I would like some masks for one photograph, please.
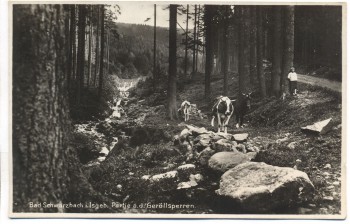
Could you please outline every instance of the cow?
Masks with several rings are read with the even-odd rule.
[[[211,124],[214,128],[214,121],[216,117],[218,120],[218,131],[219,133],[222,129],[224,132],[225,133],[227,133],[227,126],[232,115],[234,111],[234,107],[230,99],[226,96],[218,96],[220,97],[216,98],[215,102],[212,108],[212,117]]]
[[[178,110],[179,113],[183,113],[184,115],[184,120],[185,122],[189,120],[190,110],[191,110],[191,106],[190,102],[185,100],[185,101],[182,102],[181,106]]]
[[[236,128],[243,127],[243,123],[245,114],[250,110],[251,106],[251,93],[246,94],[242,93],[243,94],[240,94],[237,100],[233,101],[233,103],[235,110],[234,110],[236,122],[237,122],[236,127]]]

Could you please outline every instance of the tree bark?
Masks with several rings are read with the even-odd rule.
[[[77,105],[81,104],[82,90],[84,86],[84,79],[85,59],[85,40],[86,10],[86,6],[84,5],[79,5],[79,10],[78,31],[78,43],[77,64],[77,75],[78,79],[77,98]]]
[[[99,80],[98,97],[99,102],[101,102],[102,95],[103,85],[104,60],[104,46],[105,42],[104,37],[104,13],[105,15],[104,9],[104,5],[101,5],[101,13],[100,17],[101,27],[101,46],[100,59],[100,63]]]
[[[272,79],[271,77],[272,85],[272,93],[273,95],[278,97],[280,94],[280,87],[281,67],[281,16],[281,6],[275,6],[272,8],[273,16],[273,43],[272,74]]]
[[[260,5],[260,7],[257,7],[257,15],[256,19],[257,27],[257,72],[259,85],[259,89],[261,97],[264,98],[266,97],[266,81],[264,73],[263,62],[264,56],[263,58],[264,35],[263,37],[264,33],[262,22],[263,13],[263,9]]]
[[[251,25],[250,31],[251,29],[250,38],[250,81],[252,85],[254,85],[258,82],[256,82],[257,78],[257,67],[256,69],[257,63],[257,35],[256,18],[256,14],[257,6],[250,6],[251,13],[250,17]]]
[[[90,84],[91,70],[91,61],[92,45],[92,6],[90,6],[90,17],[89,21],[90,19],[89,28],[89,39],[88,56],[88,71],[87,84],[88,88]]]
[[[193,52],[192,69],[192,73],[194,76],[196,69],[196,49],[197,33],[197,5],[195,5],[194,23],[194,28],[193,45]]]
[[[213,51],[213,26],[214,6],[212,5],[205,5],[204,19],[205,27],[205,34],[206,38],[205,42],[206,52],[205,73],[205,93],[204,95],[205,99],[210,99],[211,93],[211,77],[213,73],[214,58]]]
[[[228,36],[229,34],[229,14],[230,6],[225,6],[224,11],[225,17],[223,23],[223,51],[222,69],[221,69],[224,75],[224,88],[223,93],[226,97],[228,93],[228,72],[229,54]]]
[[[249,55],[250,57],[249,44],[250,40],[249,37],[248,39],[250,30],[249,25],[249,6],[240,6],[239,9],[239,15],[240,19],[239,28],[239,59],[238,63],[239,81],[239,92],[242,93],[246,93],[247,89],[247,82],[250,75],[250,64]]]
[[[185,69],[184,70],[184,74],[187,75],[187,67],[188,51],[188,27],[189,11],[189,6],[187,3],[186,18],[186,28],[185,43],[185,58],[184,65]]]
[[[75,12],[72,12],[72,26],[71,26],[73,30],[72,31],[72,46],[73,50],[72,55],[72,75],[71,77],[74,82],[76,82],[76,78],[77,56],[77,31],[76,16],[78,11],[76,6],[75,4],[72,10]],[[73,83],[74,87],[75,87],[76,83]]]
[[[170,6],[169,33],[169,76],[168,81],[167,102],[167,106],[168,118],[171,120],[177,119],[177,110],[176,99],[177,91],[176,87],[177,75],[177,60],[176,55],[177,47],[176,43],[177,35],[177,7],[179,6],[171,4]]]
[[[68,144],[69,129],[70,125],[68,115],[66,72],[67,60],[64,47],[64,26],[63,22],[64,14],[63,5],[15,5],[14,10],[13,25],[14,29],[13,38],[13,139],[13,212],[58,212],[63,211],[55,208],[31,208],[28,203],[50,202],[54,204],[62,203],[67,193],[67,171],[66,156]]]
[[[198,72],[198,57],[200,45],[199,43],[200,29],[200,21],[201,11],[201,7],[202,6],[198,5],[197,14],[197,30],[196,41],[197,45],[194,47],[196,47],[195,54],[196,55],[195,58],[195,72]]]
[[[100,6],[97,6],[97,17],[96,34],[96,38],[95,55],[95,66],[94,77],[93,86],[96,87],[96,81],[99,69],[99,56],[100,40],[99,42],[100,34]]]
[[[156,4],[154,4],[154,44],[153,48],[154,46],[153,53],[153,77],[154,83],[153,83],[155,87],[157,75],[156,74],[156,45],[157,47],[156,42],[157,37],[156,32]]]
[[[293,66],[294,58],[294,6],[285,6],[285,24],[284,41],[285,47],[284,45],[283,64],[281,82],[281,88],[282,92],[288,92],[288,88],[285,87],[288,86],[288,79],[287,79],[289,71]]]
[[[70,30],[69,37],[69,48],[68,61],[67,80],[68,89],[70,92],[71,88],[71,82],[72,76],[75,76],[72,73],[74,72],[73,63],[73,50],[75,43],[75,5],[70,5],[70,24],[69,32]]]

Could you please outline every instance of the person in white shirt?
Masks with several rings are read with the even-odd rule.
[[[293,95],[297,95],[297,74],[295,73],[295,69],[293,66],[290,70],[290,71],[288,75],[289,82],[289,86],[290,94]]]

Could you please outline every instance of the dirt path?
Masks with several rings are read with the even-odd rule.
[[[318,86],[330,89],[337,92],[342,92],[342,84],[341,82],[333,81],[327,79],[310,76],[306,75],[298,74],[298,81],[300,82]]]

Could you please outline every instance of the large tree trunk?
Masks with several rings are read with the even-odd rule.
[[[87,84],[88,88],[90,84],[91,70],[91,61],[92,45],[92,6],[90,6],[90,11],[89,28],[89,38],[88,55],[88,71]]]
[[[79,10],[78,31],[78,42],[77,63],[77,71],[78,83],[77,102],[78,106],[81,102],[82,92],[82,90],[84,86],[84,77],[85,57],[85,40],[86,10],[86,6],[84,5],[79,5]]]
[[[273,43],[272,74],[271,80],[272,82],[272,93],[273,95],[278,97],[280,94],[280,87],[281,67],[281,37],[281,10],[281,6],[275,6],[272,8],[273,16],[273,21],[274,25],[273,30]]]
[[[239,92],[242,93],[246,93],[248,84],[247,84],[249,76],[250,76],[250,62],[249,58],[250,54],[249,47],[250,42],[249,35],[250,30],[249,23],[249,6],[240,6],[239,9],[239,15],[240,19],[239,28],[239,59],[238,63],[239,81]]]
[[[201,9],[201,7],[202,6],[198,5],[197,14],[197,30],[196,41],[197,45],[195,45],[196,48],[195,53],[196,57],[195,55],[195,71],[198,72],[198,59],[199,49],[201,45],[199,44],[200,28]]]
[[[157,47],[156,42],[157,37],[156,34],[156,20],[157,22],[156,17],[157,19],[156,14],[156,4],[154,4],[154,44],[153,48],[154,46],[153,53],[153,83],[155,87],[157,75],[156,70],[156,45]]]
[[[103,84],[104,60],[104,46],[105,42],[104,35],[104,13],[105,15],[104,9],[104,5],[101,5],[101,12],[100,16],[101,28],[101,36],[100,43],[101,41],[100,62],[99,80],[98,97],[99,102],[101,102],[102,92]]]
[[[194,76],[196,69],[196,49],[197,33],[197,5],[195,5],[194,22],[194,26],[193,43],[193,52],[192,69],[192,73]]]
[[[224,75],[224,88],[223,93],[226,97],[228,93],[228,75],[229,55],[229,46],[228,42],[229,30],[229,14],[230,6],[225,6],[224,10],[225,16],[223,23],[223,49],[222,54],[223,52],[222,61],[222,65],[221,63],[222,68],[221,69]]]
[[[73,48],[75,48],[75,9],[75,5],[70,5],[70,25],[69,32],[70,30],[69,39],[69,48],[68,61],[67,80],[68,89],[70,92],[71,88],[71,82],[73,76],[74,78],[74,73],[73,75],[74,70],[73,63],[74,65],[73,56]]]
[[[212,5],[205,5],[204,19],[205,27],[205,40],[206,53],[205,72],[205,93],[204,95],[205,99],[210,99],[211,93],[211,87],[210,85],[211,81],[211,77],[213,73],[214,58],[213,51],[213,34],[214,36],[213,30],[213,26],[214,6]]]
[[[293,67],[294,55],[294,6],[285,6],[285,17],[284,24],[285,22],[284,42],[285,46],[284,47],[283,64],[281,82],[281,90],[284,92],[288,92],[286,86],[288,86],[288,79],[287,79],[290,68]]]
[[[72,33],[72,46],[73,50],[72,55],[72,75],[71,77],[73,81],[74,79],[74,84],[70,86],[72,86],[76,87],[76,81],[77,71],[76,73],[77,67],[77,34],[76,17],[78,10],[76,5],[75,5],[72,10],[75,12],[72,12]]]
[[[257,78],[257,67],[256,69],[257,63],[257,33],[256,18],[256,14],[257,6],[250,6],[251,13],[250,16],[251,26],[250,31],[251,29],[250,38],[250,81],[252,85],[254,85],[258,82],[256,82]]]
[[[259,85],[259,89],[261,97],[264,98],[266,97],[266,81],[264,73],[263,60],[263,54],[264,38],[264,34],[262,22],[263,13],[263,9],[260,5],[260,7],[257,7],[257,16],[256,20],[257,24],[257,72]]]
[[[167,107],[168,117],[170,120],[177,119],[177,113],[176,96],[177,92],[176,88],[177,74],[177,62],[176,55],[177,47],[176,43],[177,35],[177,5],[172,5],[171,3],[170,7],[170,11],[169,30],[169,76],[168,80],[167,103]]]
[[[97,17],[96,34],[96,38],[95,55],[95,66],[94,77],[93,86],[96,87],[96,81],[99,69],[99,59],[100,59],[99,55],[99,51],[100,41],[99,42],[100,34],[100,6],[97,6]]]
[[[184,70],[184,74],[187,75],[187,68],[188,52],[188,27],[189,11],[189,6],[187,3],[186,18],[186,23],[185,44],[185,53],[184,68],[185,66]]]
[[[63,7],[56,5],[15,5],[13,21],[14,30],[13,35],[13,155],[13,211],[18,212],[56,212],[61,210],[44,208],[31,208],[28,203],[49,202],[56,204],[61,203],[67,194],[67,169],[66,156],[68,144],[69,128],[66,81],[66,59],[64,42]]]

